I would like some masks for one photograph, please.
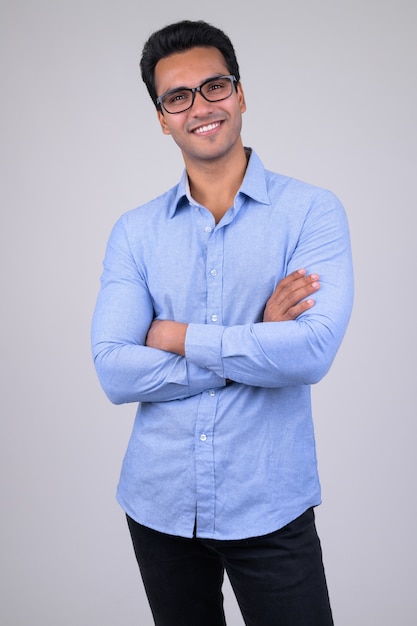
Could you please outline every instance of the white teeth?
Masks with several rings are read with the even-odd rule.
[[[194,132],[198,134],[212,130],[219,126],[219,123],[215,123],[211,124],[197,128]]]

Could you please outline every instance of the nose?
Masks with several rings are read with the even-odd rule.
[[[211,110],[212,109],[213,103],[205,99],[202,95],[200,89],[199,89],[194,92],[194,100],[191,111],[195,114],[197,113],[195,112]]]

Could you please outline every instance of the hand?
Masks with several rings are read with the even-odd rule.
[[[319,276],[316,274],[307,275],[305,269],[301,269],[292,273],[280,281],[266,304],[263,319],[264,322],[273,322],[294,320],[302,313],[314,306],[314,300],[308,297],[319,289]]]
[[[145,344],[147,347],[151,347],[184,356],[185,354],[185,336],[187,328],[187,324],[182,323],[169,320],[154,320],[149,328]]]

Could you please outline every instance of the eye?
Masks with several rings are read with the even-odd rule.
[[[181,90],[170,93],[164,99],[164,104],[171,105],[173,105],[182,104],[189,99],[190,99],[191,93],[191,92],[184,90]]]
[[[204,88],[207,93],[210,92],[219,91],[223,90],[227,87],[228,88],[229,87],[229,83],[228,79],[217,79],[212,81],[211,81],[204,86]]]

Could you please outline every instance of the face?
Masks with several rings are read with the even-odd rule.
[[[193,106],[182,113],[173,114],[158,111],[158,118],[163,132],[172,137],[182,151],[185,162],[217,160],[243,149],[241,138],[242,114],[246,109],[243,91],[240,84],[230,97],[218,102],[207,102],[197,91]],[[196,47],[181,53],[175,53],[160,60],[155,67],[155,83],[158,96],[172,89],[183,87],[197,87],[209,78],[229,74],[224,58],[218,49],[213,47]]]

